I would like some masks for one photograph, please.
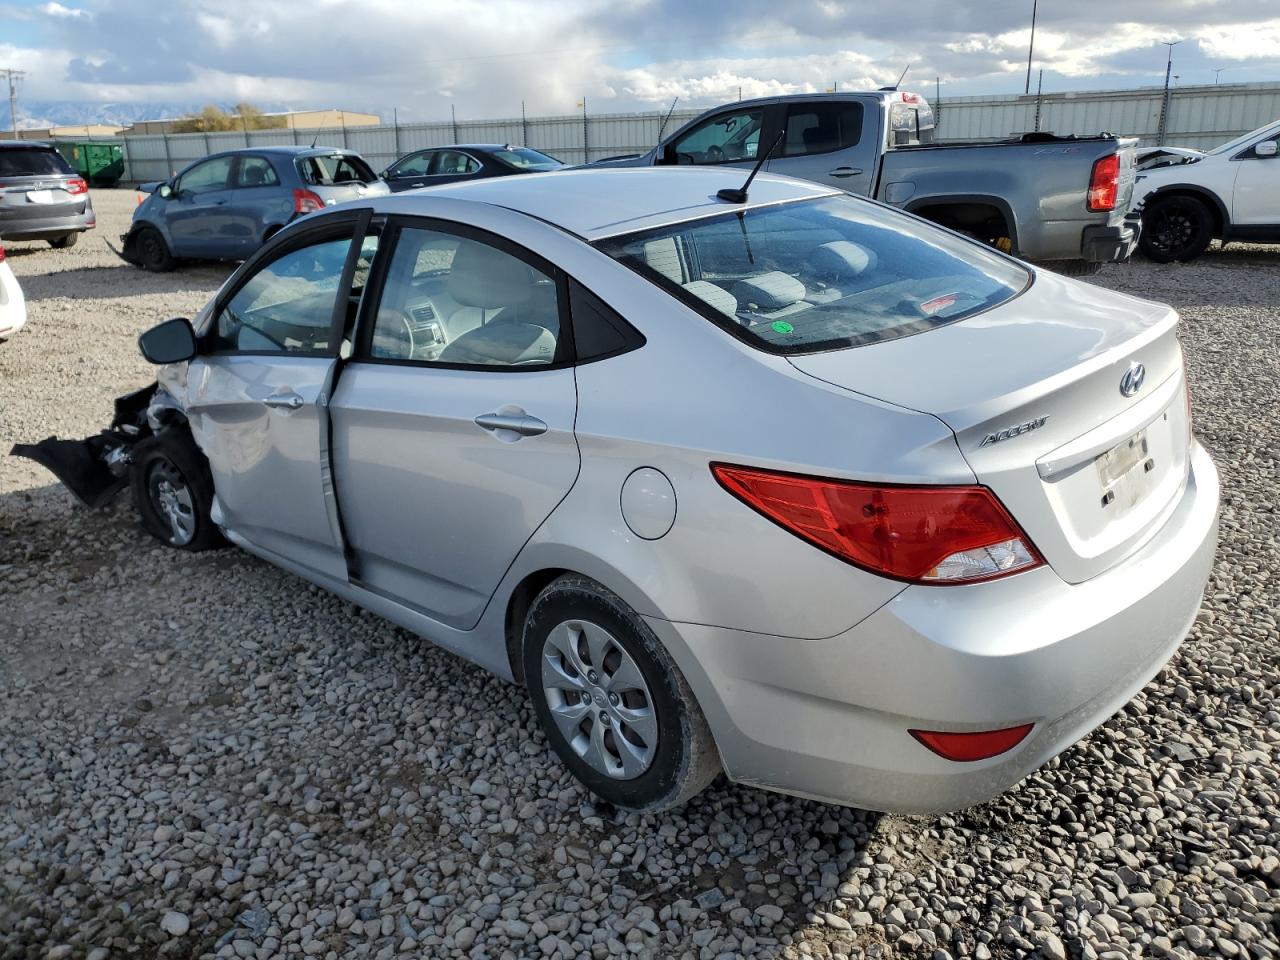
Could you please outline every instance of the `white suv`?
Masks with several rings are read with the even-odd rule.
[[[1142,157],[1134,195],[1143,220],[1140,248],[1147,257],[1158,262],[1187,261],[1199,256],[1213,240],[1280,243],[1280,159],[1277,141],[1280,136],[1280,122],[1273,122],[1205,153],[1179,150],[1155,150]]]

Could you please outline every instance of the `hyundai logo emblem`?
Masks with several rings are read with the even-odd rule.
[[[1124,397],[1132,397],[1140,391],[1145,379],[1145,366],[1139,362],[1133,362],[1120,380],[1120,391]]]

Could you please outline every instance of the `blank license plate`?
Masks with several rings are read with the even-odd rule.
[[[36,203],[53,203],[58,201],[53,190],[36,190],[34,191],[28,191],[26,195],[29,202]]]
[[[1145,428],[1096,458],[1095,463],[1102,489],[1102,504],[1104,508],[1114,504],[1122,510],[1135,504],[1149,491],[1155,472]]]

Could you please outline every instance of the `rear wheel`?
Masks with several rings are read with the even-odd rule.
[[[67,249],[75,246],[78,241],[79,237],[78,233],[73,232],[49,241],[51,247],[59,249]]]
[[[209,516],[213,493],[212,479],[203,456],[185,429],[172,428],[136,444],[132,450],[131,485],[134,502],[145,529],[167,545],[192,552],[198,552],[222,545],[224,541]]]
[[[151,272],[167,272],[173,268],[173,259],[166,242],[158,230],[152,227],[143,227],[138,232],[134,240],[137,262],[144,269]]]
[[[1190,196],[1174,196],[1153,200],[1144,211],[1140,246],[1144,255],[1155,262],[1189,261],[1203,253],[1213,238],[1213,217],[1208,205],[1200,199]]]
[[[523,663],[526,682],[539,720],[555,751],[573,774],[595,794],[617,806],[636,811],[656,811],[680,805],[704,789],[720,771],[719,757],[707,722],[682,674],[643,619],[614,594],[587,578],[569,574],[554,581],[534,600],[526,620],[523,639]]]

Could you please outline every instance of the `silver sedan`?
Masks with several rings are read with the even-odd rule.
[[[93,504],[128,482],[146,527],[173,546],[200,550],[228,540],[527,688],[552,749],[595,794],[631,810],[656,810],[686,801],[722,771],[732,780],[840,803],[908,813],[964,808],[1006,789],[1118,710],[1171,656],[1194,620],[1215,551],[1219,486],[1213,464],[1194,438],[1174,310],[1042,272],[911,216],[813,184],[762,175],[741,198],[735,169],[580,171],[499,179],[345,205],[298,221],[242,266],[194,321],[171,320],[141,337],[144,355],[163,366],[157,386],[120,400],[112,429],[84,445],[24,447]]]

